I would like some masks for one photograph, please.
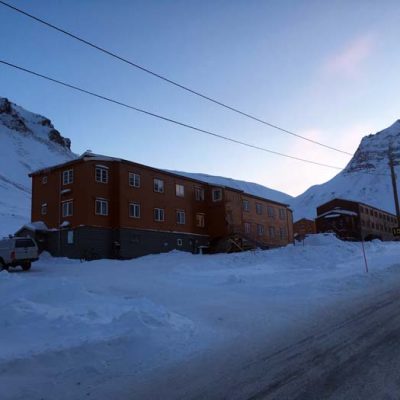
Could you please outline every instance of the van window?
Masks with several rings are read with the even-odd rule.
[[[35,247],[35,244],[32,239],[26,238],[28,239],[17,239],[15,243],[15,247],[18,248],[31,247]]]

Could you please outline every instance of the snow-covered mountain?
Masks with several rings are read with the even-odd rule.
[[[30,207],[31,183],[28,174],[34,170],[64,162],[78,156],[70,150],[70,140],[65,138],[55,129],[50,120],[42,116],[28,111],[0,96],[0,236],[13,232],[30,219]],[[296,198],[259,184],[222,177],[196,173],[174,172],[207,182],[234,188],[262,197],[291,205],[296,220],[302,217],[315,217],[316,207],[333,198],[337,197],[364,202],[394,213],[392,189],[388,166],[388,146],[392,145],[396,160],[400,160],[400,120],[385,130],[363,138],[354,156],[345,169],[328,182],[313,186]],[[400,172],[400,167],[395,168]]]
[[[0,98],[0,236],[11,233],[30,220],[31,181],[28,175],[31,171],[72,159],[77,156],[70,151],[70,140],[63,137],[54,127],[49,119],[37,114],[28,111],[4,98]]]
[[[388,153],[389,145],[392,145],[395,161],[400,160],[400,119],[391,126],[375,134],[369,135],[363,138],[356,152],[344,170],[329,181],[323,184],[310,187],[307,191],[294,199],[290,204],[294,211],[294,220],[304,217],[314,218],[316,214],[316,207],[336,197],[363,202],[393,213],[395,212],[391,179],[388,164]],[[396,167],[396,173],[400,173],[400,167]]]

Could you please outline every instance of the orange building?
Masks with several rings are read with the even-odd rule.
[[[315,221],[310,219],[302,218],[294,223],[293,226],[295,239],[297,237],[303,237],[308,234],[315,234],[316,232],[316,225]]]
[[[251,195],[238,190],[207,183],[125,160],[87,153],[77,159],[32,173],[32,222],[43,221],[49,229],[44,247],[54,255],[61,255],[76,258],[129,258],[178,249],[195,252],[205,247],[210,251],[226,251],[251,247],[271,247],[284,246],[293,240],[292,212],[287,205]]]

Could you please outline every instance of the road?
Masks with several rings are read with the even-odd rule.
[[[151,400],[155,399],[170,400],[276,400],[323,400],[350,399],[400,400],[400,291],[393,282],[391,289],[373,292],[355,299],[352,304],[342,303],[326,311],[313,326],[295,327],[278,338],[269,338],[265,332],[253,342],[244,342],[239,337],[236,343],[228,342],[225,349],[204,351],[184,361],[138,375],[127,364],[126,343],[111,343],[115,357],[107,369],[111,374],[102,373],[105,367],[91,360],[107,359],[103,345],[92,344],[67,353],[56,352],[25,360],[16,360],[0,366],[0,386],[15,388],[7,399],[75,399]],[[133,357],[131,364],[136,365]]]
[[[137,386],[135,390],[136,394],[130,398],[218,400],[222,399],[237,400],[324,400],[349,399],[400,400],[400,290],[393,289],[385,292],[379,293],[366,305],[362,305],[363,299],[350,306],[334,319],[330,317],[321,319],[321,324],[310,334],[298,334],[297,340],[285,345],[284,337],[276,350],[255,348],[251,358],[244,358],[238,343],[235,356],[231,356],[236,350],[230,349],[230,356],[224,355],[208,354],[198,360],[159,374],[157,378],[150,383]]]

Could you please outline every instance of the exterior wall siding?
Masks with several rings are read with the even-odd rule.
[[[291,210],[285,205],[246,194],[238,190],[216,186],[132,162],[108,158],[87,157],[32,174],[32,221],[43,221],[51,230],[47,242],[50,251],[54,254],[77,258],[130,258],[151,253],[158,253],[177,248],[186,251],[192,251],[235,233],[244,232],[244,222],[248,221],[253,226],[249,236],[270,247],[283,246],[293,240],[292,217]],[[95,208],[96,200],[108,201],[108,215],[98,215]],[[71,216],[62,216],[62,201],[73,201],[73,212]],[[138,219],[130,215],[129,210],[131,202],[140,205],[140,215]],[[96,168],[103,168],[108,179],[104,182],[96,182]],[[63,171],[73,170],[73,182],[64,184],[62,179]],[[129,184],[130,172],[140,177],[140,184],[137,188]],[[164,221],[156,221],[154,214],[155,208],[164,210]],[[163,180],[163,192],[158,192],[154,190],[154,179]],[[264,224],[264,235],[257,235],[257,224]],[[68,231],[73,231],[74,243],[67,243]],[[250,212],[243,211],[243,200],[249,201]],[[256,203],[262,204],[262,214],[256,213]],[[215,190],[221,191],[221,197],[217,199],[212,197]],[[204,218],[204,227],[198,224],[198,214]],[[184,213],[184,220],[177,220],[177,211]],[[274,216],[268,216],[267,208],[273,208],[275,212]],[[42,214],[42,204],[47,204],[47,214]],[[200,189],[204,194],[203,198],[195,195]],[[270,233],[270,226],[275,230],[275,236]]]

